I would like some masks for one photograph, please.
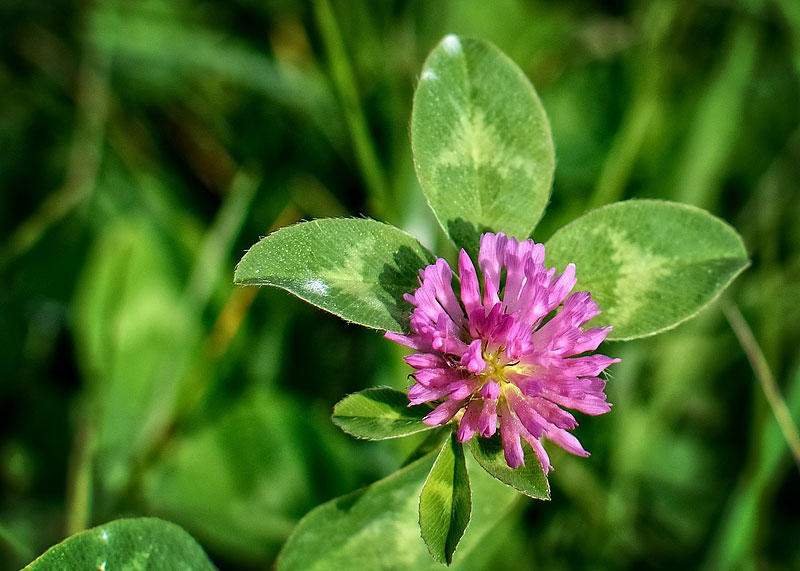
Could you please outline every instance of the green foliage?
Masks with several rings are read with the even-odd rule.
[[[156,571],[212,571],[216,568],[193,538],[175,524],[154,518],[134,518],[117,520],[82,532],[69,538],[50,549],[24,569],[28,571],[61,571],[67,569],[133,570],[145,569]]]
[[[457,441],[455,432],[451,432],[450,437],[444,442],[424,483],[419,498],[419,523],[422,536],[432,557],[439,562],[450,565],[457,546],[469,522],[471,513],[471,492],[462,444]]]
[[[236,269],[234,283],[241,285],[270,285],[282,288],[315,305],[349,321],[370,327],[400,332],[406,327],[411,306],[401,297],[416,287],[418,271],[433,261],[433,256],[411,236],[391,226],[370,220],[346,219],[325,219],[302,223],[276,231],[253,246],[242,259]]]
[[[173,259],[161,247],[153,228],[143,221],[120,219],[117,224],[107,226],[87,259],[76,305],[76,342],[87,378],[97,395],[98,402],[94,427],[97,468],[102,471],[101,485],[111,497],[121,492],[129,483],[133,465],[147,449],[150,443],[160,436],[172,415],[179,388],[176,381],[186,364],[195,335],[193,317],[183,306]]]
[[[475,438],[470,441],[469,446],[471,453],[476,460],[486,471],[499,480],[532,498],[544,500],[550,500],[550,490],[547,478],[543,471],[536,455],[527,443],[522,443],[524,454],[524,465],[516,469],[510,468],[505,459],[499,434],[489,439],[481,438]]]
[[[504,54],[488,42],[448,35],[431,53],[424,65],[415,94],[411,124],[411,137],[414,161],[421,186],[440,224],[459,248],[475,254],[481,232],[501,230],[521,240],[529,236],[540,219],[549,198],[555,161],[550,125],[536,92],[521,70]]]
[[[281,552],[277,566],[278,571],[377,568],[400,571],[408,569],[433,570],[442,569],[441,564],[433,561],[420,537],[418,496],[439,450],[431,453],[372,485],[326,503],[309,512],[297,526]],[[473,492],[472,519],[454,556],[451,570],[479,570],[473,564],[479,557],[485,540],[508,513],[519,494],[488,475],[467,458],[470,486]]]
[[[293,401],[274,392],[252,391],[223,413],[171,444],[170,453],[151,467],[143,477],[142,494],[148,509],[162,517],[180,521],[196,537],[219,552],[253,563],[275,557],[280,546],[291,531],[298,515],[313,506],[307,479],[309,464],[304,454],[305,440],[319,440],[320,434],[304,420],[305,412]],[[324,453],[324,446],[320,446],[314,453]]]
[[[277,290],[231,287],[231,270],[256,238],[305,219],[365,216],[392,223],[451,261],[453,252],[416,181],[409,137],[413,97],[427,53],[447,34],[487,40],[508,56],[534,84],[552,125],[558,170],[545,216],[538,205],[511,212],[541,242],[590,209],[621,199],[668,199],[704,207],[742,234],[753,267],[735,279],[720,301],[738,304],[750,326],[798,424],[797,341],[800,335],[800,205],[796,190],[800,175],[800,9],[795,1],[729,3],[712,2],[568,3],[468,0],[445,2],[217,2],[150,0],[82,3],[0,2],[0,388],[4,425],[0,442],[0,568],[20,569],[63,538],[126,513],[169,518],[196,538],[221,570],[272,568],[280,548],[295,568],[439,569],[419,535],[417,497],[436,454],[414,466],[413,482],[359,511],[359,503],[409,459],[440,449],[449,427],[379,443],[355,441],[331,423],[330,411],[339,398],[372,386],[407,386],[402,350],[369,331],[346,324]],[[465,455],[473,495],[472,518],[450,566],[461,571],[540,569],[800,569],[798,502],[799,477],[740,346],[719,311],[713,306],[676,330],[600,349],[619,358],[606,385],[613,412],[596,420],[578,416],[580,439],[593,456],[585,461],[549,448],[553,502],[529,501]],[[457,188],[448,207],[456,211],[469,199]],[[345,501],[330,500],[375,481]],[[313,530],[324,513],[330,526]],[[400,328],[387,309],[382,318]]]
[[[377,566],[392,569],[424,568],[432,563],[419,537],[419,529],[416,518],[418,490],[431,466],[432,457],[429,455],[365,489],[361,489],[322,505],[309,512],[298,525],[281,552],[277,567],[278,571],[339,569]]]
[[[456,246],[465,248],[475,257],[481,232],[495,230],[522,237],[531,233],[547,203],[554,161],[549,124],[533,87],[518,68],[491,44],[449,35],[428,56],[415,96],[411,132],[418,176],[433,211]],[[716,297],[748,263],[743,243],[735,230],[703,210],[664,201],[634,201],[618,203],[590,212],[556,233],[548,243],[549,262],[563,269],[570,261],[581,268],[581,284],[607,312],[601,323],[614,325],[615,339],[631,339],[661,332],[691,317]],[[397,257],[414,240],[393,227],[369,221],[344,220],[319,220],[280,230],[255,245],[239,263],[234,281],[242,285],[275,285],[349,320],[376,327],[403,327],[409,308],[402,295],[415,288],[412,278],[428,255],[413,257],[421,247],[404,263]],[[470,490],[461,446],[453,435],[444,443],[421,491],[419,507],[421,533],[433,558],[448,565],[470,518]],[[385,388],[349,396],[334,407],[334,422],[353,436],[375,440],[407,435],[425,429],[421,419],[430,409],[403,410],[403,395]],[[527,447],[524,467],[509,469],[498,437],[489,442],[477,437],[470,445],[477,462],[498,480],[533,498],[549,499],[549,484],[534,452]],[[328,5],[322,1],[318,15],[329,28],[327,34],[339,41]],[[398,265],[392,276],[377,272],[381,262],[390,258]],[[387,325],[386,315],[368,311],[382,304],[396,324]]]
[[[561,269],[571,262],[576,265],[578,281],[577,289],[590,292],[603,312],[593,323],[614,326],[608,340],[625,340],[654,334],[673,327],[690,318],[718,296],[749,264],[742,239],[730,225],[702,210],[682,204],[649,200],[638,200],[617,203],[589,212],[558,231],[546,244],[547,262]]]
[[[407,393],[392,388],[371,388],[347,396],[334,406],[332,421],[351,436],[372,440],[380,440],[404,436],[435,428],[422,422],[423,417],[433,410],[428,404],[409,406]]]
[[[786,446],[784,437],[774,415],[769,415],[760,420],[755,432],[760,441],[757,461],[753,463],[758,468],[751,473],[743,475],[729,501],[731,512],[722,529],[712,554],[722,562],[725,567],[733,568],[744,559],[753,557],[753,544],[747,540],[753,528],[758,526],[759,508],[757,504],[770,494],[768,488],[773,474],[784,457]],[[800,362],[792,375],[786,394],[786,406],[792,418],[800,418]]]

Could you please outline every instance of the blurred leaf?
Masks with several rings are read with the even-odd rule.
[[[388,202],[390,198],[386,177],[382,170],[373,139],[369,132],[365,115],[358,92],[356,77],[349,58],[346,53],[341,31],[330,3],[326,0],[317,0],[312,3],[316,21],[327,57],[332,81],[342,104],[342,113],[345,117],[356,160],[367,190],[372,196],[374,208],[383,209],[390,206]]]
[[[729,224],[700,209],[683,204],[654,200],[636,200],[617,203],[591,211],[561,229],[546,244],[548,263],[562,270],[570,261],[576,265],[578,281],[577,288],[591,293],[603,313],[592,322],[597,325],[612,325],[614,329],[608,335],[608,340],[624,340],[656,334],[686,321],[715,299],[749,263],[742,239]]]
[[[102,232],[83,272],[76,302],[76,341],[85,373],[96,391],[96,460],[103,488],[113,494],[123,489],[131,475],[131,464],[137,456],[145,451],[162,432],[170,419],[184,368],[200,332],[197,317],[182,310],[181,293],[174,260],[156,232],[145,221],[120,219]]]
[[[418,287],[418,270],[433,262],[435,258],[416,239],[392,226],[368,219],[322,219],[283,228],[264,238],[247,252],[236,268],[234,282],[240,285],[270,285],[284,289],[321,308],[352,322],[374,328],[399,332],[408,327],[408,318],[411,306],[402,297]]]
[[[442,563],[451,564],[454,552],[470,520],[471,508],[471,493],[462,445],[458,440],[453,432],[443,445],[423,486],[419,499],[419,523],[422,536],[432,557]]]
[[[274,391],[251,391],[220,417],[177,439],[166,454],[144,475],[144,500],[152,512],[180,523],[215,550],[255,564],[264,564],[274,557],[302,513],[312,505],[309,455],[322,456],[317,447],[311,447],[306,443],[320,441],[308,414],[296,402]],[[336,474],[331,465],[325,465],[326,474]]]
[[[759,64],[759,31],[745,17],[734,24],[723,46],[726,52],[716,69],[708,70],[710,79],[699,100],[695,115],[689,123],[688,132],[681,144],[684,154],[682,158],[676,165],[676,176],[673,186],[676,192],[672,195],[680,201],[705,208],[712,208],[717,205],[722,188],[723,178],[728,173],[732,150],[742,137],[741,130],[746,123],[742,119],[747,98],[752,96],[751,87],[756,80],[752,75]]]
[[[225,30],[199,24],[182,14],[181,7],[168,2],[159,2],[157,9],[143,9],[140,4],[108,3],[98,4],[92,13],[91,42],[100,53],[113,55],[118,68],[140,80],[152,79],[156,93],[163,94],[175,83],[194,77],[201,78],[206,85],[210,79],[220,79],[257,90],[285,107],[306,114],[335,147],[340,146],[343,139],[344,125],[338,114],[335,98],[321,73],[308,62],[302,65],[289,61],[279,62],[232,36]]]
[[[755,439],[750,460],[751,470],[743,471],[736,487],[728,498],[728,515],[722,521],[717,534],[716,543],[710,554],[706,569],[739,569],[744,561],[756,565],[752,560],[758,534],[763,532],[767,511],[776,480],[786,467],[781,462],[792,453],[773,411],[769,410],[757,423],[754,430]],[[785,401],[787,411],[796,424],[800,419],[800,363],[789,378]],[[797,464],[797,458],[795,464],[789,469],[794,470]]]
[[[442,569],[440,564],[432,560],[420,536],[418,517],[418,498],[421,487],[434,459],[434,455],[428,455],[378,482],[317,507],[303,518],[284,547],[277,563],[277,571],[313,571],[347,569],[377,569],[403,571],[410,569],[421,571]],[[513,490],[499,483],[467,459],[473,497],[472,520],[454,557],[452,569],[471,568],[469,564],[470,554],[507,514],[510,507],[519,495]]]
[[[528,444],[523,441],[522,444],[524,452],[524,465],[516,469],[510,468],[505,460],[501,441],[498,434],[491,438],[474,437],[469,443],[469,448],[476,461],[491,475],[498,480],[532,498],[546,500],[550,500],[550,490],[547,478],[543,471],[536,455]]]
[[[800,5],[792,0],[778,0],[777,4],[780,8],[782,14],[790,28],[794,39],[793,46],[793,58],[796,72],[800,72],[800,42],[797,41],[800,36]]]
[[[555,163],[553,142],[548,120],[536,92],[524,74],[509,58],[488,42],[449,35],[435,48],[426,61],[414,99],[411,127],[412,145],[417,174],[430,205],[442,226],[456,244],[472,253],[476,252],[480,232],[501,230],[520,239],[528,238],[541,216],[549,197]]]
[[[400,437],[435,428],[422,422],[422,418],[432,411],[432,407],[425,405],[409,406],[409,400],[406,392],[386,387],[372,388],[349,395],[335,405],[332,421],[347,433],[355,437],[372,440],[380,440]]]
[[[30,571],[62,571],[66,569],[111,571],[121,569],[146,569],[150,571],[165,571],[184,570],[199,571],[216,569],[196,541],[178,526],[172,523],[154,518],[119,519],[85,531],[71,537],[51,548],[24,569]]]

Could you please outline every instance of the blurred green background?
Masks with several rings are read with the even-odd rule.
[[[383,477],[397,468],[415,442],[358,443],[334,427],[329,418],[333,404],[347,393],[373,385],[407,386],[401,352],[379,333],[344,323],[279,291],[233,288],[233,267],[246,248],[271,230],[306,217],[367,215],[399,225],[440,253],[452,254],[427,207],[414,176],[407,130],[413,89],[426,54],[447,32],[482,37],[495,43],[522,67],[537,87],[552,122],[558,161],[551,205],[534,236],[539,242],[590,207],[628,197],[660,197],[699,205],[731,222],[745,238],[753,264],[725,295],[742,309],[796,420],[800,417],[800,25],[800,2],[793,0],[602,2],[291,0],[155,0],[90,2],[3,0],[0,4],[0,403],[4,427],[0,441],[0,568],[17,569],[72,532],[125,515],[155,515],[175,521],[197,538],[222,569],[268,569],[297,520],[315,505]],[[717,303],[693,321],[655,338],[601,348],[620,359],[607,386],[613,412],[585,423],[576,432],[593,455],[588,460],[555,453],[552,503],[521,500],[508,521],[487,537],[476,569],[800,569],[800,471],[791,458],[743,351]]]

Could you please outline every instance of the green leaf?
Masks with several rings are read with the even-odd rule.
[[[303,518],[286,543],[277,562],[277,571],[322,571],[346,569],[381,569],[385,571],[435,571],[441,569],[441,565],[432,559],[420,535],[418,512],[420,490],[436,454],[430,454],[371,485],[317,507]],[[470,553],[483,546],[483,540],[507,514],[519,494],[488,475],[473,462],[471,458],[466,458],[473,492],[472,520],[454,556],[452,569],[460,569],[462,564],[469,570]]]
[[[185,368],[201,337],[201,323],[196,313],[186,311],[181,292],[180,263],[164,240],[146,220],[133,215],[105,225],[88,256],[77,292],[74,314],[76,347],[84,375],[92,387],[92,394],[96,401],[94,420],[94,469],[104,476],[97,481],[100,498],[123,494],[134,471],[132,467],[163,433],[170,422]]]
[[[442,226],[457,246],[466,248],[472,255],[476,252],[480,233],[490,230],[503,231],[520,239],[528,238],[541,217],[549,197],[555,163],[554,148],[549,122],[534,88],[521,70],[502,52],[488,42],[449,35],[433,50],[426,61],[415,93],[411,123],[412,148],[418,178],[431,207]]]
[[[548,480],[542,469],[536,454],[526,442],[522,441],[524,453],[524,466],[514,469],[509,467],[504,457],[501,439],[498,434],[490,438],[475,437],[469,443],[469,448],[476,461],[490,474],[498,480],[535,499],[550,500],[550,492]]]
[[[236,403],[208,419],[195,416],[191,430],[177,433],[171,442],[169,454],[165,454],[144,473],[140,490],[147,509],[180,524],[215,552],[243,564],[265,567],[274,558],[296,524],[299,516],[317,503],[311,491],[312,485],[308,477],[312,462],[305,454],[330,458],[309,412],[274,388],[260,388],[244,393]]]
[[[456,548],[469,522],[471,511],[471,493],[462,444],[457,441],[455,433],[451,433],[450,437],[444,443],[423,486],[419,499],[419,523],[422,536],[432,557],[438,561],[450,565]]]
[[[137,84],[137,90],[153,90],[157,93],[180,93],[186,83],[194,78],[218,78],[233,86],[241,85],[253,89],[302,116],[307,116],[336,147],[340,147],[345,133],[343,121],[334,95],[325,77],[314,67],[297,65],[291,58],[274,58],[231,36],[220,34],[219,30],[182,17],[180,7],[161,4],[158,10],[138,9],[124,9],[109,2],[94,10],[88,35],[93,47],[104,57],[111,57],[120,62],[120,73]]]
[[[426,433],[424,440],[415,447],[403,462],[402,466],[404,467],[425,456],[431,453],[439,451],[443,445],[444,441],[449,437],[453,427],[449,424],[434,427],[434,428]]]
[[[26,567],[23,571],[101,570],[105,571],[146,569],[150,571],[199,571],[216,569],[197,542],[180,527],[172,523],[154,518],[134,518],[117,520],[79,533],[54,546]]]
[[[407,328],[411,306],[402,298],[418,287],[418,270],[434,262],[436,258],[414,238],[395,227],[368,219],[320,219],[283,228],[262,239],[247,252],[236,268],[234,282],[240,285],[269,285],[284,289],[312,304],[352,322],[369,327],[400,332]]]
[[[387,387],[367,389],[347,396],[335,405],[332,421],[350,435],[360,438],[372,440],[380,440],[400,437],[435,428],[422,422],[422,418],[434,409],[428,405],[419,405],[409,406],[408,393]]]
[[[692,317],[717,297],[749,263],[742,239],[729,224],[703,210],[683,204],[656,200],[632,200],[613,204],[591,211],[559,230],[546,244],[548,263],[562,269],[570,262],[575,263],[578,280],[577,289],[590,292],[603,313],[592,321],[592,325],[613,325],[608,340],[626,340],[655,334],[673,327]]]

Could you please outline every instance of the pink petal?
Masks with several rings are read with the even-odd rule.
[[[575,455],[586,457],[590,455],[582,446],[577,438],[573,435],[565,430],[556,428],[553,428],[546,433],[546,438],[559,446],[568,452]]]
[[[537,412],[543,419],[553,426],[560,429],[572,429],[577,427],[578,423],[572,415],[558,406],[553,402],[541,397],[530,397],[530,401]]]
[[[418,370],[412,375],[416,382],[424,386],[445,386],[454,381],[460,379],[460,372],[452,368],[427,368]]]
[[[436,263],[425,268],[423,280],[426,286],[429,284],[433,287],[435,298],[453,321],[460,326],[464,320],[463,311],[454,293],[452,286],[452,272],[446,260],[439,258]]]
[[[509,361],[515,361],[525,354],[535,350],[531,340],[531,329],[529,325],[523,322],[516,321],[509,329],[506,335],[505,348],[505,354]]]
[[[416,306],[414,313],[425,317],[432,322],[436,321],[440,313],[445,311],[436,299],[436,293],[432,284],[428,282],[424,282],[422,286],[414,293],[414,303]]]
[[[499,290],[500,282],[495,280],[493,276],[486,275],[484,278],[484,287],[483,306],[488,307],[500,303],[500,297]]]
[[[463,407],[466,402],[465,400],[447,400],[436,407],[433,411],[423,418],[423,422],[429,425],[433,426],[445,424],[451,420],[459,410]]]
[[[499,416],[500,424],[500,430],[505,460],[510,467],[515,469],[524,464],[524,453],[521,444],[519,431],[516,420],[507,406],[501,405],[501,412]]]
[[[468,346],[459,337],[460,329],[443,310],[439,315],[432,336],[432,347],[442,353],[460,356],[467,350]]]
[[[472,378],[461,379],[449,384],[450,393],[449,398],[458,400],[465,399],[473,394],[478,387],[480,382],[478,378],[470,377]]]
[[[438,368],[447,366],[447,362],[440,355],[432,353],[415,353],[403,357],[407,364],[416,369],[429,368]],[[387,331],[386,337],[389,338]]]
[[[588,415],[595,416],[603,414],[611,410],[611,404],[605,401],[605,394],[597,395],[588,393],[582,397],[572,397],[544,391],[543,396],[549,400],[560,405],[565,408],[576,410]]]
[[[468,316],[477,308],[481,306],[479,284],[477,274],[473,264],[466,251],[462,249],[459,255],[459,274],[461,285],[461,299]]]
[[[577,340],[570,353],[564,356],[569,356],[578,354],[589,351],[594,351],[606,337],[608,333],[613,329],[609,326],[607,327],[598,327],[589,329],[582,334]]]
[[[384,332],[384,337],[401,345],[417,350],[423,350],[422,344],[419,343],[419,339],[415,336],[409,336],[389,331]]]
[[[503,297],[504,306],[509,313],[515,311],[517,303],[519,300],[521,291],[526,278],[525,271],[525,261],[529,259],[532,242],[530,240],[520,243],[512,239],[507,244],[505,254],[506,282]]]
[[[501,270],[505,257],[506,244],[508,240],[504,232],[497,233],[499,234],[486,233],[481,236],[478,260],[479,266],[484,276],[484,280],[490,279],[496,284],[500,283]]]
[[[522,435],[532,448],[537,457],[545,475],[553,468],[549,461],[549,457],[544,448],[539,440],[523,433]]]
[[[515,322],[513,317],[504,313],[502,304],[498,302],[492,308],[487,316],[484,326],[484,331],[482,336],[487,342],[486,352],[495,353],[506,343],[508,334]]]
[[[484,371],[486,364],[482,356],[482,344],[480,339],[474,339],[462,356],[460,361],[461,365],[467,368],[467,370],[474,374],[478,374]]]
[[[484,399],[482,408],[478,423],[478,431],[480,435],[487,438],[492,436],[496,431],[497,423],[496,400],[490,399]]]
[[[480,390],[480,394],[486,399],[496,400],[499,397],[501,390],[499,383],[493,380],[487,380],[483,386]]]
[[[537,346],[548,346],[555,342],[570,329],[578,327],[599,314],[597,304],[591,300],[590,294],[586,292],[576,292],[569,296],[560,312],[533,334],[533,343]]]
[[[546,288],[537,282],[534,263],[529,263],[530,269],[528,280],[525,285],[519,301],[516,306],[519,321],[523,322],[532,327],[536,324],[548,313],[547,302],[549,294]]]
[[[457,431],[457,438],[459,442],[465,442],[471,439],[477,430],[478,428],[478,423],[483,405],[481,401],[476,399],[469,403],[460,421],[458,430]]]
[[[612,358],[599,354],[586,355],[588,356],[565,359],[566,369],[569,374],[576,376],[595,376],[607,368],[611,364],[619,362],[621,360]]]
[[[547,308],[548,312],[555,308],[562,303],[572,290],[577,282],[575,275],[575,265],[571,263],[566,266],[564,272],[558,276],[549,289]]]
[[[409,389],[409,400],[410,404],[420,404],[433,401],[438,400],[446,396],[450,392],[446,386],[433,387],[422,385],[418,383],[413,385]]]
[[[513,389],[506,392],[510,407],[526,430],[535,438],[540,438],[547,429],[547,424],[530,403],[525,398],[518,394]]]

